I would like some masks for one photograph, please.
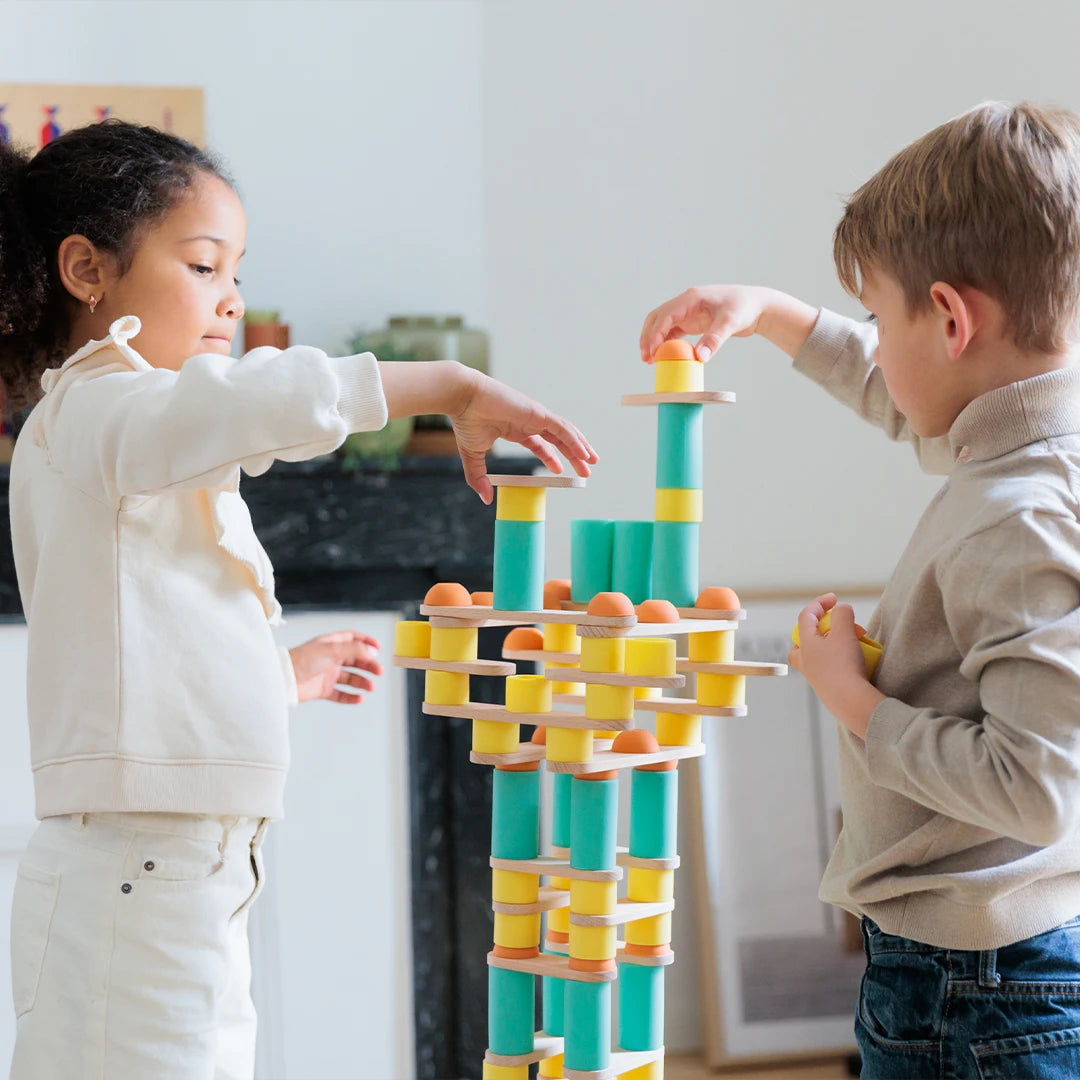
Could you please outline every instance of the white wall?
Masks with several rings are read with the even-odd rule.
[[[249,218],[248,252],[242,268],[243,292],[250,307],[280,307],[293,328],[293,340],[338,351],[355,328],[379,326],[391,312],[461,313],[476,325],[485,322],[483,255],[480,101],[480,12],[476,3],[442,3],[437,0],[278,3],[259,0],[143,2],[139,0],[8,0],[0,3],[0,80],[16,82],[75,82],[202,86],[205,93],[208,144],[224,157],[241,190]]]
[[[1080,8],[1066,0],[1027,6],[978,0],[869,5],[863,0],[728,2],[723,0],[533,0],[484,5],[484,110],[485,222],[494,372],[544,399],[582,424],[603,458],[585,495],[566,491],[549,501],[548,571],[562,575],[568,567],[569,517],[651,517],[656,417],[650,410],[619,408],[620,393],[652,389],[635,347],[642,320],[650,309],[690,285],[727,280],[772,285],[849,314],[863,313],[835,282],[830,240],[844,193],[850,193],[895,151],[931,127],[986,98],[1042,100],[1080,108],[1080,76],[1075,60]],[[787,358],[760,339],[734,342],[709,366],[707,386],[737,391],[739,404],[707,411],[706,510],[703,531],[703,583],[762,588],[883,582],[937,482],[917,474],[909,449],[891,445],[786,367]]]

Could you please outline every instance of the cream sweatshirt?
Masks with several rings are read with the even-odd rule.
[[[925,470],[949,476],[922,516],[867,630],[885,646],[874,682],[887,697],[872,714],[865,742],[840,726],[840,778],[844,826],[821,885],[821,898],[874,919],[885,931],[945,948],[990,949],[1036,935],[1080,913],[1080,367],[1075,366],[1011,384],[976,398],[959,414],[946,438],[918,439],[892,404],[873,358],[877,329],[822,310],[815,329],[795,360],[795,367],[894,439],[910,439]]]
[[[151,367],[129,343],[141,327],[131,316],[113,322],[108,338],[92,341],[41,379],[45,394],[30,414],[16,445],[10,472],[11,531],[19,588],[29,633],[27,689],[32,764],[38,818],[74,812],[151,811],[281,817],[289,750],[287,716],[296,686],[287,652],[276,647],[270,628],[281,621],[271,568],[239,492],[240,470],[259,476],[277,459],[300,460],[331,452],[352,431],[380,428],[388,418],[377,363],[371,353],[332,359],[316,348],[256,349],[239,358],[194,355],[176,372]]]

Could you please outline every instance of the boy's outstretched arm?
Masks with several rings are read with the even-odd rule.
[[[537,456],[553,472],[560,473],[563,467],[556,450],[564,456],[579,475],[589,476],[589,465],[597,463],[597,455],[578,428],[535,401],[492,378],[455,362],[380,362],[379,367],[390,418],[441,412],[451,418],[467,482],[488,505],[493,499],[493,488],[486,474],[485,454],[499,437],[517,443]]]

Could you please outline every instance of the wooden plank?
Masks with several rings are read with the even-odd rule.
[[[579,477],[541,473],[528,475],[506,474],[488,474],[487,478],[493,486],[522,487],[566,488],[585,488],[587,479]]]
[[[625,942],[619,941],[617,945],[617,963],[622,964],[628,964],[639,966],[655,967],[672,965],[675,961],[675,953],[671,951],[658,955],[642,955],[627,953],[625,949]]]
[[[577,1070],[564,1067],[563,1074],[566,1080],[612,1080],[616,1077],[620,1077],[633,1070],[663,1059],[665,1052],[664,1047],[653,1050],[638,1051],[613,1050],[610,1055],[610,1067],[600,1070]]]
[[[547,886],[539,888],[539,896],[536,902],[524,904],[514,904],[496,901],[492,901],[493,912],[512,915],[522,915],[538,913],[569,906],[570,898],[568,891]]]
[[[568,956],[541,953],[536,957],[525,959],[516,959],[499,957],[492,952],[487,955],[488,966],[575,981],[594,983],[613,982],[617,977],[617,970],[594,972],[579,971],[570,969]]]
[[[549,663],[564,663],[576,666],[580,660],[580,653],[551,651],[542,649],[536,650],[525,649],[521,650],[504,648],[502,654],[505,660],[526,661]],[[564,681],[575,681],[568,679]]]
[[[724,619],[712,620],[681,620],[677,622],[667,623],[636,622],[628,626],[616,628],[589,624],[579,624],[578,631],[580,637],[667,637],[682,634],[737,630],[739,625],[737,621]]]
[[[634,703],[635,710],[654,712],[666,712],[685,715],[701,715],[727,717],[739,717],[747,715],[747,705],[724,707],[703,705],[691,699],[662,697],[649,699],[636,699]]]
[[[426,658],[410,657],[394,655],[392,659],[393,666],[407,669],[440,671],[444,672],[488,676],[508,676],[516,673],[516,665],[511,662],[479,659],[474,661],[465,662],[443,661]]]
[[[570,624],[583,624],[592,627],[624,628],[637,624],[637,615],[617,616],[596,616],[560,610],[542,610],[530,611],[496,609],[488,606],[474,605],[448,606],[423,604],[420,608],[420,614],[428,617],[432,616],[466,622],[482,622],[486,625],[515,625],[553,623]]]
[[[622,881],[624,871],[618,866],[609,870],[584,870],[570,866],[569,859],[551,856],[539,856],[534,859],[521,860],[507,859],[490,856],[489,861],[491,868],[517,872],[598,882]]]
[[[544,670],[544,678],[550,681],[570,682],[599,685],[629,687],[677,688],[685,685],[685,677],[681,675],[665,676],[642,676],[619,673],[597,672],[576,669],[572,679],[564,678],[565,669],[548,669]]]
[[[677,607],[676,610],[682,620],[714,620],[745,621],[748,612],[744,609],[735,610],[719,609],[709,609],[693,607]]]
[[[678,854],[669,858],[644,858],[631,855],[623,849],[617,856],[617,864],[623,867],[656,870],[677,870],[682,862]]]
[[[534,1048],[532,1053],[525,1055],[503,1055],[495,1054],[489,1048],[485,1053],[485,1061],[491,1064],[507,1067],[526,1065],[550,1058],[562,1053],[564,1041],[562,1037],[550,1035],[542,1031],[537,1031],[534,1035]]]
[[[634,727],[634,720],[601,720],[589,718],[585,715],[555,710],[545,713],[511,713],[502,706],[489,703],[471,702],[464,705],[435,705],[424,701],[422,708],[424,713],[430,715],[457,718],[487,720],[498,722],[519,723],[549,727],[586,730],[606,730],[617,732]],[[521,746],[535,745],[527,743]]]
[[[547,761],[546,766],[552,773],[570,773],[576,775],[629,768],[663,761],[676,760],[702,756],[706,751],[703,743],[695,746],[675,746],[665,747],[656,753],[630,754],[607,751],[596,752],[590,762],[561,762]]]
[[[517,764],[543,760],[546,750],[545,746],[528,743],[519,743],[519,750],[507,753],[479,753],[474,751],[469,754],[471,763],[490,765]]]
[[[788,672],[788,665],[779,663],[744,661],[720,662],[695,662],[685,658],[677,658],[676,665],[678,671],[688,673],[699,673],[742,676],[785,676]]]
[[[629,406],[643,406],[676,403],[699,404],[733,404],[737,401],[735,392],[719,391],[682,391],[677,392],[643,393],[622,395],[621,404]]]
[[[620,899],[614,913],[594,915],[570,912],[570,924],[593,927],[620,925],[673,911],[675,904],[674,900],[651,902],[642,902]]]

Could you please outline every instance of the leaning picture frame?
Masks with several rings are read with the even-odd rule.
[[[819,881],[840,829],[836,726],[799,673],[791,669],[785,678],[748,680],[746,718],[705,720],[702,733],[709,752],[687,769],[687,829],[699,957],[702,1023],[707,1063],[716,1067],[844,1055],[854,1052],[854,1013],[864,961],[858,924],[854,916],[817,900]],[[748,617],[736,636],[735,659],[785,662],[791,645],[791,632],[801,608],[824,589],[741,594]],[[866,624],[881,594],[881,587],[834,590],[855,608],[856,621]]]

